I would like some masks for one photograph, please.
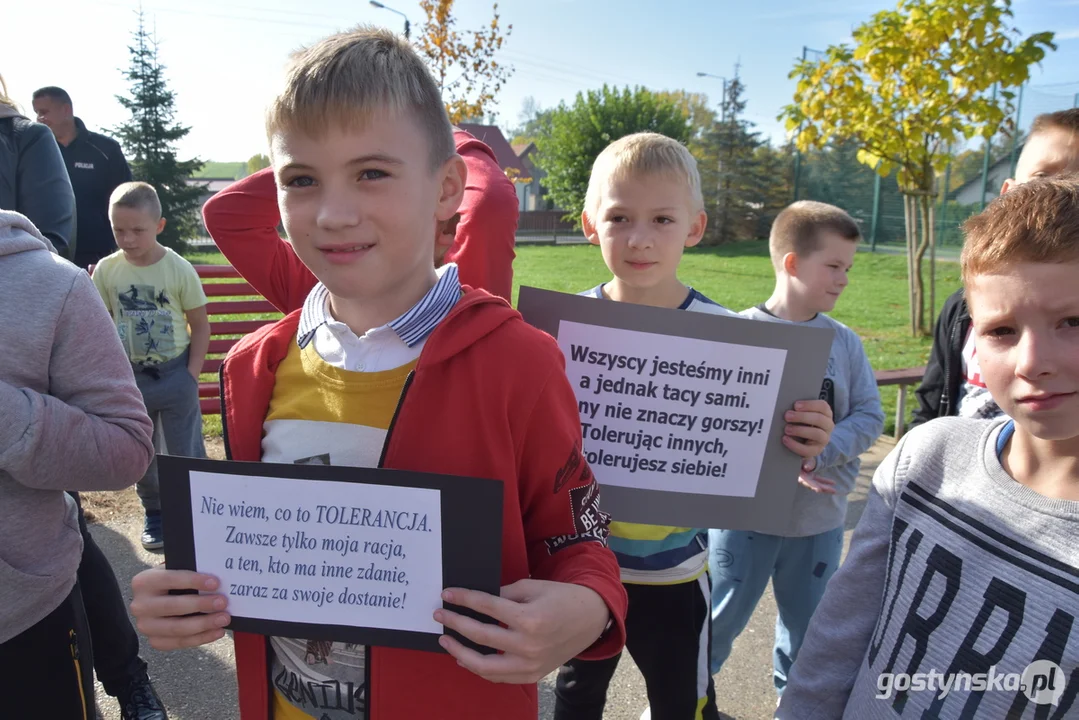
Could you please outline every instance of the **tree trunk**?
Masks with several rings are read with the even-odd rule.
[[[927,328],[930,330],[935,327],[936,317],[936,273],[937,269],[936,262],[936,226],[937,226],[935,214],[936,204],[931,198],[927,199],[928,205],[928,216],[929,218],[928,229],[930,236],[930,297],[928,323]]]
[[[918,335],[915,323],[915,310],[914,259],[915,241],[914,243],[916,220],[914,210],[914,196],[904,194],[905,232],[905,245],[907,265],[908,291],[908,311],[911,324],[912,335]]]
[[[920,239],[914,259],[915,271],[915,290],[916,312],[913,325],[915,337],[926,334],[925,325],[925,297],[924,280],[922,272],[922,262],[930,243],[932,230],[929,217],[929,207],[931,203],[931,197],[926,194],[920,194],[916,200],[920,217],[921,228]]]

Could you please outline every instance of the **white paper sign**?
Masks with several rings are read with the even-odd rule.
[[[736,497],[755,497],[787,353],[784,349],[755,347],[599,326],[561,320],[556,338],[567,360],[567,374],[578,397],[586,459],[602,485]]]
[[[294,479],[191,471],[190,484],[196,569],[219,577],[232,614],[249,618],[390,629],[439,634],[443,629],[431,616],[443,603],[441,492],[431,489],[311,480],[302,482],[302,496]]]

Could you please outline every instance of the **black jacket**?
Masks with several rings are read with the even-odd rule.
[[[0,106],[0,163],[0,209],[12,210],[26,216],[52,244],[60,256],[71,259],[75,243],[75,198],[59,147],[51,131],[45,126],[31,121]]]
[[[75,264],[84,268],[117,250],[108,215],[109,198],[117,186],[132,179],[132,175],[119,144],[114,140],[104,135],[88,131],[81,119],[75,118],[77,134],[73,141],[61,150],[74,191],[77,209],[77,231],[78,243],[74,259]]]
[[[956,415],[958,411],[958,398],[962,381],[962,350],[971,322],[969,311],[961,288],[951,295],[945,302],[935,327],[933,345],[922,383],[916,391],[919,407],[915,411],[911,428],[938,417]]]

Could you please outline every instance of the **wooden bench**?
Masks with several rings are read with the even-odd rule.
[[[899,440],[905,432],[906,420],[905,416],[906,410],[906,387],[920,383],[924,375],[925,367],[875,371],[875,377],[878,387],[898,386],[894,439]]]
[[[224,356],[243,336],[275,321],[281,317],[281,313],[268,301],[261,297],[240,275],[231,265],[195,265],[195,269],[202,280],[203,289],[208,298],[207,311],[210,321],[211,336],[208,353],[202,369],[203,373],[218,373]],[[199,382],[200,409],[203,415],[219,415],[221,411],[220,382]],[[236,315],[257,314],[273,314],[273,319],[236,320]],[[205,282],[212,279],[218,282]]]

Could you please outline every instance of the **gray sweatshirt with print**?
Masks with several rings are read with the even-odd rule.
[[[818,459],[816,474],[834,481],[836,486],[836,494],[818,493],[798,485],[790,523],[784,537],[804,537],[830,531],[844,524],[847,508],[847,496],[854,489],[860,469],[860,455],[873,446],[883,430],[884,417],[878,388],[872,368],[859,336],[844,324],[821,313],[806,322],[789,324],[834,329],[834,337],[820,395],[832,408],[835,425],[830,441]],[[741,312],[742,316],[752,319],[788,323],[757,306]]]
[[[52,247],[24,215],[0,210],[0,644],[16,636],[46,617],[66,598],[75,582],[83,546],[74,503],[66,490],[118,490],[136,483],[153,456],[152,427],[115,328],[88,274],[52,253]]]
[[[1077,717],[1079,680],[1079,502],[1045,497],[1011,478],[1000,462],[997,445],[1006,421],[944,417],[926,423],[909,432],[877,469],[865,510],[855,531],[846,560],[830,581],[811,622],[775,717],[785,720],[855,720],[1037,718],[1060,720]]]

